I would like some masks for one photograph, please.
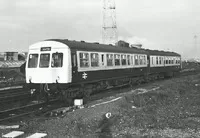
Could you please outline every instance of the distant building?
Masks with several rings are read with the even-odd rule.
[[[24,82],[25,80],[24,70],[22,73],[23,66],[24,68],[25,61],[17,61],[11,60],[9,61],[0,61],[0,87],[1,87],[3,82],[5,81],[6,82],[10,80],[14,81],[12,82],[15,83],[20,82]]]
[[[18,52],[5,52],[5,58],[3,58],[7,61],[18,61]]]
[[[22,53],[14,52],[0,52],[0,61],[25,61],[27,56],[27,52],[20,52]]]
[[[129,43],[125,42],[126,41],[119,40],[116,44],[117,46],[124,47],[129,47]]]
[[[130,48],[131,47],[142,48],[142,44],[131,44]]]
[[[5,53],[3,52],[4,53],[0,53],[0,61],[4,61],[5,59]]]

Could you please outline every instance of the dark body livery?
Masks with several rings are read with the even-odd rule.
[[[117,46],[100,44],[96,43],[87,43],[83,41],[80,42],[74,41],[55,39],[40,42],[33,45],[29,47],[29,53],[26,68],[26,81],[31,89],[38,91],[43,91],[54,93],[55,91],[58,92],[66,97],[74,97],[79,96],[81,97],[90,95],[92,92],[101,90],[110,87],[122,85],[138,83],[161,77],[167,77],[172,76],[180,71],[181,67],[181,57],[179,54],[172,52],[157,51],[151,50],[140,49],[133,47],[125,47],[121,45]]]

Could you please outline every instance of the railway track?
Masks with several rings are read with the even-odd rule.
[[[26,89],[21,88],[17,88],[15,89],[1,90],[0,93],[0,103],[5,103],[19,100],[31,97],[31,93]]]
[[[42,108],[47,105],[52,104],[53,104],[59,100],[55,99],[54,100],[50,100],[47,104],[47,102],[43,102],[34,104],[30,104],[28,105],[15,108],[2,111],[0,111],[0,122],[6,121],[8,120],[12,120],[16,118],[20,118],[20,117],[32,114],[39,111],[40,108]]]
[[[0,111],[0,122],[8,120],[10,120],[24,116],[32,114],[40,110],[38,109],[47,105],[47,103],[45,102],[41,102],[43,103],[34,104],[23,106],[16,108],[6,110],[2,111]],[[101,98],[112,95],[113,92],[111,92],[113,90],[121,90],[118,92],[114,92],[115,93],[122,93],[129,89],[125,86],[129,86],[127,85],[121,85],[123,86],[119,86],[111,88],[110,88],[104,91],[100,91],[103,93],[98,93],[96,96],[96,94],[92,96],[93,98],[89,99],[92,101],[96,99],[96,101],[98,96],[98,99]],[[5,93],[7,92],[3,91],[0,91],[0,102],[2,98],[3,99],[20,96],[21,93],[23,96],[24,92],[22,89],[17,89],[11,92],[10,90],[10,94],[14,94],[15,95],[10,97],[2,97],[2,95],[6,95]],[[200,70],[193,70],[189,71],[181,72],[179,76],[176,77],[178,77],[192,75],[199,73],[200,73]],[[136,85],[135,88],[138,88],[142,86],[151,85],[152,82],[148,83],[145,83],[140,85]],[[55,100],[50,100],[48,104],[54,104],[54,103],[58,101],[57,99]],[[19,91],[20,90],[21,90],[20,94],[15,94],[15,93]],[[156,81],[155,79],[154,83]],[[161,80],[156,80],[159,81]]]

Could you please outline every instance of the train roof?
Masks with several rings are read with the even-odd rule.
[[[50,39],[45,41],[55,41],[66,44],[71,49],[81,50],[86,51],[90,51],[105,52],[109,52],[126,53],[135,53],[144,54],[148,54],[148,52],[143,49],[139,49],[135,48],[124,47],[109,45],[102,44],[96,43],[90,43],[82,41],[74,41],[66,39]]]
[[[168,51],[164,51],[154,50],[146,49],[145,48],[146,52],[147,50],[150,55],[154,55],[167,56],[182,56],[180,54],[173,52]]]
[[[91,43],[83,41],[79,41],[64,39],[48,39],[43,41],[51,41],[58,42],[62,43],[66,45],[71,49],[85,51],[89,51],[104,52],[108,52],[125,53],[131,53],[146,54],[150,55],[167,56],[181,56],[180,54],[173,52],[165,51],[153,50],[140,48],[132,47],[128,47],[116,46],[103,44],[95,43]]]

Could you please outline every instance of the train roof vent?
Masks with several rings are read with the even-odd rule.
[[[94,42],[94,44],[99,44],[99,42]]]
[[[85,41],[81,40],[82,43],[85,43]]]

